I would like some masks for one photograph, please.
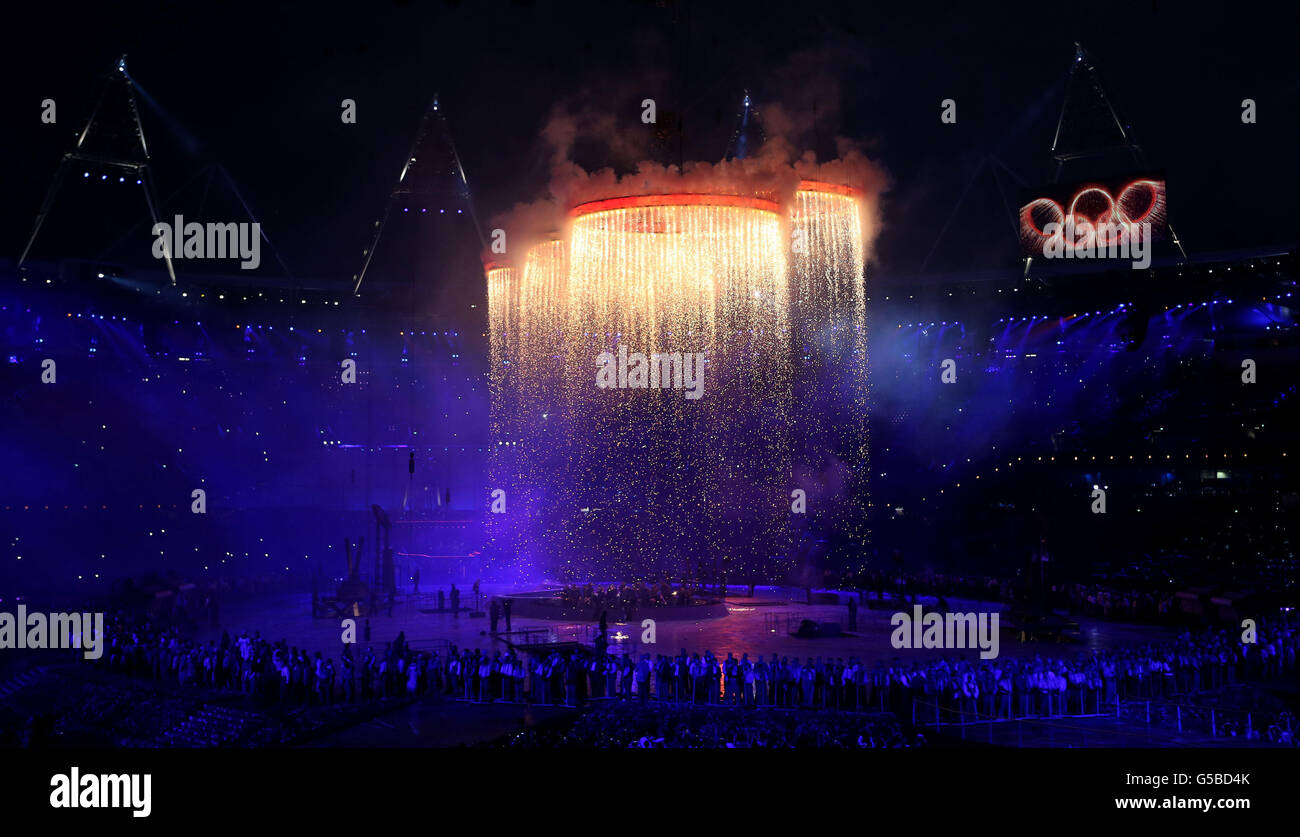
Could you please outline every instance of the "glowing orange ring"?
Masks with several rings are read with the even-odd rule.
[[[833,193],[854,198],[862,197],[862,191],[853,187],[821,181],[804,180],[799,182],[798,191],[825,193]]]
[[[1160,205],[1163,195],[1160,182],[1149,179],[1138,179],[1122,189],[1119,196],[1115,201],[1125,218],[1134,224],[1145,222],[1156,210]],[[1136,218],[1128,219],[1127,213],[1123,211],[1125,202],[1129,193],[1138,189],[1144,189],[1150,191],[1151,195],[1150,201],[1146,211]]]
[[[774,201],[745,196],[687,193],[679,193],[616,197],[583,203],[569,210],[569,217],[577,217],[610,210],[640,207],[685,206],[724,206],[746,208],[769,212],[777,214],[780,206]]]
[[[1022,228],[1027,227],[1040,237],[1046,238],[1047,234],[1034,221],[1034,212],[1040,208],[1047,209],[1059,217],[1054,223],[1063,224],[1065,219],[1065,213],[1063,207],[1055,201],[1047,198],[1040,198],[1032,201],[1022,208],[1021,215]]]

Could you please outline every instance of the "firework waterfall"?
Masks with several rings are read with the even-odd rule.
[[[486,265],[491,349],[491,489],[501,489],[505,511],[488,515],[493,562],[579,581],[596,572],[623,579],[674,578],[697,571],[730,573],[734,581],[788,579],[812,541],[834,539],[860,551],[867,537],[866,341],[863,277],[869,220],[862,193],[851,186],[795,178],[783,189],[730,188],[626,194],[572,203],[558,228],[528,244],[518,260],[496,253]]]

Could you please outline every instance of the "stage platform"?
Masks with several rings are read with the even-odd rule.
[[[846,604],[806,604],[802,590],[760,587],[751,600],[741,588],[733,588],[724,605],[725,615],[682,621],[655,619],[655,644],[644,643],[640,616],[629,624],[608,613],[611,652],[677,654],[682,648],[691,653],[709,651],[724,658],[727,653],[756,655],[855,657],[870,663],[904,657],[909,661],[946,657],[978,658],[978,650],[895,650],[890,643],[892,609],[858,608],[856,631],[848,631],[848,610]],[[222,603],[220,628],[205,626],[198,633],[199,640],[220,639],[221,627],[233,634],[258,631],[268,640],[286,639],[291,645],[336,658],[341,650],[342,627],[338,620],[311,619],[309,594],[282,594]],[[408,644],[418,649],[443,650],[451,643],[461,648],[508,649],[506,641],[488,636],[490,624],[486,617],[470,618],[468,610],[435,612],[427,590],[418,598],[399,599],[389,618],[386,608],[370,618],[370,642],[364,639],[364,619],[357,619],[357,643],[380,650],[403,631]],[[1127,647],[1169,639],[1177,633],[1171,628],[1083,619],[1081,623],[1081,641],[1073,644],[1021,643],[1006,633],[1000,637],[1000,655],[1009,657],[1070,656],[1092,649]],[[594,633],[594,621],[560,622],[512,615],[510,631],[528,630],[551,632],[559,642],[577,641],[586,644]],[[846,632],[843,636],[807,639],[791,636],[787,627],[804,618],[822,622],[839,621]],[[1002,611],[1001,604],[949,599],[952,611]],[[484,598],[513,591],[484,584]],[[503,618],[498,627],[503,634],[508,629]],[[922,597],[922,601],[932,607],[936,602]],[[814,591],[828,597],[835,591]],[[847,592],[837,596],[847,602]]]

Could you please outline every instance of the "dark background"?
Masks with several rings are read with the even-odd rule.
[[[16,258],[60,156],[81,128],[102,81],[122,52],[143,92],[141,106],[161,196],[166,196],[205,162],[219,161],[230,171],[270,236],[300,277],[346,283],[429,98],[439,91],[482,218],[540,194],[549,162],[538,135],[559,99],[614,113],[617,130],[641,131],[639,100],[648,97],[683,117],[685,159],[721,159],[744,88],[760,107],[774,100],[806,113],[817,103],[810,143],[826,153],[838,133],[860,142],[892,175],[877,256],[880,271],[905,274],[919,270],[975,166],[990,152],[1031,185],[1050,180],[1049,148],[1077,38],[1092,52],[1111,98],[1148,153],[1149,162],[1169,175],[1170,215],[1190,252],[1294,242],[1300,172],[1294,157],[1300,119],[1300,72],[1295,63],[1296,12],[1291,4],[1050,2],[989,4],[853,3],[487,2],[252,3],[24,3],[7,6],[3,66],[5,200],[0,201],[0,257]],[[1016,259],[1015,237],[993,182],[977,181],[928,270],[997,266]],[[49,228],[32,257],[74,254],[69,231]],[[940,125],[939,101],[951,97],[958,102],[958,124]],[[1249,96],[1258,102],[1258,125],[1242,125],[1240,102]],[[58,102],[58,124],[40,123],[40,101],[48,97]],[[357,100],[359,124],[340,124],[341,99]],[[145,216],[134,194],[126,203],[133,224]],[[581,161],[590,167],[606,164],[598,147]]]

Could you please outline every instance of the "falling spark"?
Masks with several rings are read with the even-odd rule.
[[[846,187],[804,181],[785,206],[764,197],[697,194],[638,195],[584,203],[571,210],[567,234],[529,247],[522,270],[492,264],[487,269],[492,372],[493,479],[520,499],[509,532],[518,561],[572,578],[588,578],[593,566],[631,580],[752,566],[788,571],[792,565],[790,498],[795,476],[794,457],[821,445],[825,455],[865,474],[865,400],[864,217],[861,195]],[[674,389],[601,389],[596,386],[597,357],[623,349],[630,354],[705,354],[703,397],[693,401]],[[831,410],[833,396],[851,389],[850,407]],[[864,525],[857,510],[842,515]]]

